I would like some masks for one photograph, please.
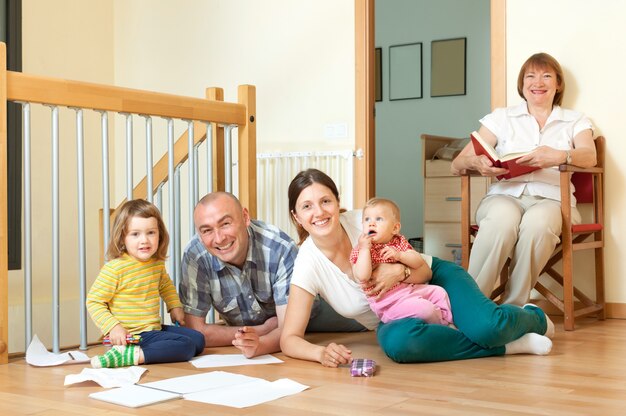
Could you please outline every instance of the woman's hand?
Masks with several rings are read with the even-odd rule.
[[[538,146],[535,150],[528,154],[519,158],[516,162],[521,165],[533,166],[542,168],[546,168],[561,165],[559,164],[565,163],[567,154],[565,150],[556,149],[549,146]]]
[[[370,280],[362,284],[362,288],[372,288],[366,292],[369,296],[376,294],[377,298],[379,298],[396,284],[403,280],[405,278],[404,271],[405,266],[400,263],[381,263],[374,269]]]
[[[471,170],[476,171],[482,176],[489,177],[493,177],[507,174],[509,172],[508,169],[494,167],[492,162],[487,156],[483,155],[473,156],[468,156],[468,158],[471,158]]]
[[[343,364],[349,364],[352,360],[351,350],[347,349],[344,345],[331,343],[323,349],[322,355],[319,361],[323,366],[328,367],[335,368]]]
[[[127,345],[127,337],[130,333],[120,324],[118,324],[114,327],[113,327],[109,333],[109,338],[111,345]]]

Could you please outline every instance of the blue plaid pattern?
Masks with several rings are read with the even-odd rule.
[[[298,248],[289,236],[276,227],[253,219],[247,231],[250,243],[245,264],[241,270],[234,266],[223,262],[208,252],[196,233],[185,249],[182,261],[182,278],[179,284],[179,294],[185,313],[205,317],[212,305],[229,326],[260,325],[271,317],[276,316],[276,305],[286,305],[289,291],[289,285]]]

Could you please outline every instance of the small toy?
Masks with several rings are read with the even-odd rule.
[[[354,359],[351,366],[351,377],[372,377],[374,374],[376,366],[376,361],[369,359]]]
[[[126,340],[127,344],[137,344],[140,342],[141,338],[139,335],[127,335]],[[108,335],[103,338],[103,345],[111,345],[111,342]]]

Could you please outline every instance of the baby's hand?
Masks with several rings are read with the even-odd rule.
[[[400,253],[394,248],[389,246],[385,246],[381,251],[382,258],[385,260],[391,260],[396,261],[394,262],[400,261]]]
[[[371,236],[367,233],[363,233],[359,236],[358,245],[359,249],[362,250],[367,250],[371,249],[371,243],[372,245]]]

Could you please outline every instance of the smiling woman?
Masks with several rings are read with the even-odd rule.
[[[316,345],[303,338],[314,299],[318,295],[344,317],[355,319],[368,329],[375,329],[379,319],[371,310],[361,286],[354,278],[349,260],[351,249],[362,235],[359,211],[340,212],[337,188],[332,179],[319,170],[309,169],[296,175],[289,187],[289,207],[303,240],[294,267],[285,319],[280,342],[283,352],[292,357],[318,362],[327,367],[336,367],[353,361],[352,351],[343,345],[332,342],[325,346]],[[432,283],[447,290],[458,330],[442,325],[428,323],[420,319],[410,317],[378,325],[377,337],[382,348],[389,357],[398,362],[420,362],[453,360],[519,353],[548,354],[552,345],[549,338],[540,334],[553,335],[553,326],[542,310],[536,307],[501,307],[484,297],[470,276],[461,267],[432,257]],[[419,273],[412,269],[409,275],[402,264],[380,264],[372,274],[374,289],[384,293],[400,282],[421,283]]]
[[[476,280],[482,292],[489,297],[494,288],[496,280],[506,260],[511,257],[510,277],[501,301],[521,306],[528,302],[530,292],[558,242],[562,226],[559,173],[554,167],[564,163],[585,167],[596,166],[596,154],[593,136],[593,127],[589,119],[581,113],[560,107],[565,89],[565,82],[561,66],[555,58],[545,53],[537,53],[528,58],[521,68],[517,80],[517,91],[524,102],[516,106],[497,109],[480,120],[481,126],[478,132],[500,155],[516,152],[530,152],[517,160],[518,164],[540,168],[530,173],[493,183],[488,193],[477,208],[476,219],[479,230],[472,247],[468,271]],[[491,177],[507,174],[509,170],[495,167],[485,155],[477,155],[470,143],[452,162],[452,173],[461,174],[469,170],[478,171],[482,176]],[[578,224],[582,220],[575,205],[572,209],[572,224]]]

